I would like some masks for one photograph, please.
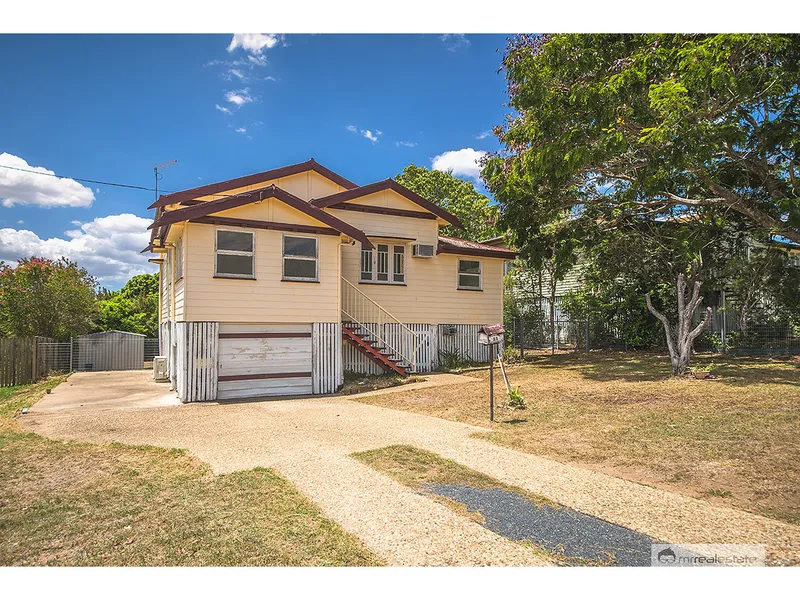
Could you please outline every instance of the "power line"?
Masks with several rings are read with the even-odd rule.
[[[70,179],[76,181],[101,185],[146,191],[157,191],[156,189],[143,186],[139,186],[112,182],[108,182],[90,179],[64,176],[53,173],[45,173],[28,169],[3,165],[0,165],[0,168],[4,168],[33,174],[53,177],[57,178]],[[161,192],[168,193],[173,193],[169,190],[160,190]]]

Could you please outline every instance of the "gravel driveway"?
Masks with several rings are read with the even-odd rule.
[[[481,428],[441,419],[354,402],[341,398],[317,398],[232,404],[198,404],[136,410],[30,414],[21,418],[22,427],[52,438],[153,445],[186,448],[220,473],[260,466],[274,468],[289,479],[330,517],[361,539],[372,550],[393,565],[527,565],[548,564],[538,553],[508,540],[350,458],[348,454],[395,444],[408,444],[437,453],[490,476],[586,513],[669,543],[764,543],[771,558],[781,561],[800,561],[800,527],[791,525],[501,447],[469,436]]]

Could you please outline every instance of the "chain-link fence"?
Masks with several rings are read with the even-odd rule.
[[[626,350],[637,349],[666,350],[663,326],[645,313],[641,315],[619,314],[604,318],[590,315],[586,318],[574,319],[557,298],[551,319],[548,301],[544,300],[525,316],[507,319],[505,323],[507,344],[523,352],[527,349],[570,350],[615,349]],[[793,319],[791,315],[776,314],[765,308],[749,312],[746,318],[730,304],[726,306],[723,299],[722,305],[712,308],[712,317],[709,327],[696,342],[695,349],[728,353],[758,355],[800,355],[800,315]],[[701,321],[705,308],[700,308],[695,316],[695,325]],[[648,320],[653,322],[643,327]]]

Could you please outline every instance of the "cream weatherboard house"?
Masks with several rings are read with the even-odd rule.
[[[312,160],[303,163],[162,196],[150,207],[157,210],[147,251],[158,255],[150,260],[160,265],[160,333],[162,354],[168,357],[168,373],[183,401],[335,392],[343,381],[343,372],[426,372],[436,368],[443,353],[457,353],[474,361],[486,361],[486,349],[477,344],[477,330],[482,324],[502,322],[503,261],[514,256],[513,251],[438,235],[441,226],[462,224],[453,215],[390,179],[360,187]]]

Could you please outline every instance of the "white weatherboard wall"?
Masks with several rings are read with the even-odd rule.
[[[218,399],[225,399],[288,395],[304,395],[312,393],[312,324],[281,324],[221,323],[218,355],[219,363]]]

